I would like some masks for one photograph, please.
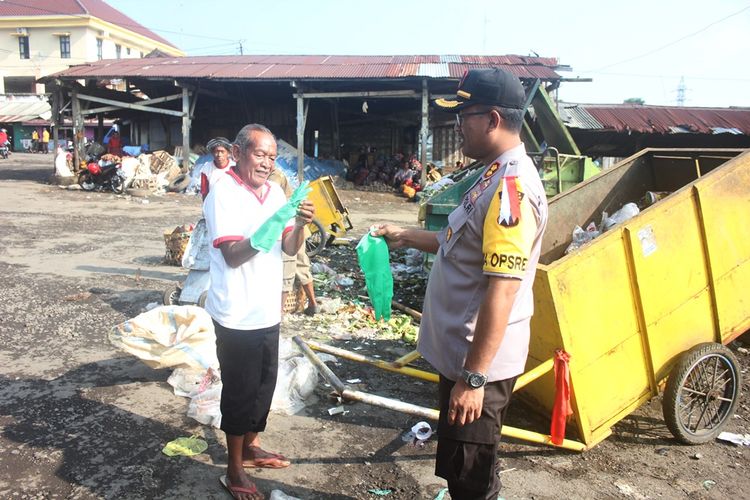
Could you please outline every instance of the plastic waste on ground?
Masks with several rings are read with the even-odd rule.
[[[288,415],[296,414],[310,402],[318,382],[318,373],[317,369],[308,358],[303,355],[288,338],[281,338],[279,345],[279,362],[276,386],[272,402],[271,409]]]
[[[750,434],[740,434],[723,431],[717,437],[717,439],[723,441],[730,442],[738,446],[750,446]]]
[[[424,421],[420,421],[412,427],[410,431],[406,433],[402,436],[402,441],[411,443],[416,446],[424,446],[424,442],[430,438],[434,432],[429,423]]]
[[[381,319],[390,320],[391,314],[391,303],[393,295],[393,277],[391,272],[388,247],[384,238],[380,236],[373,236],[369,232],[362,237],[356,248],[360,267],[364,274],[369,298],[373,306],[375,319],[376,321]]]
[[[345,305],[341,298],[338,297],[333,299],[329,298],[323,301],[320,301],[319,305],[321,313],[334,314],[336,313]]]
[[[180,437],[166,444],[161,452],[168,456],[193,456],[204,452],[208,447],[207,442],[194,435],[189,437]]]
[[[274,489],[271,493],[269,497],[269,500],[301,500],[300,498],[291,496],[283,492],[282,490]]]
[[[330,277],[334,277],[338,274],[334,270],[325,263],[317,262],[313,262],[311,265],[310,272],[313,274],[325,274]]]
[[[377,496],[386,496],[391,494],[393,490],[389,489],[368,489],[368,492]]]
[[[296,188],[286,203],[262,224],[253,234],[250,239],[252,247],[257,250],[265,252],[269,252],[280,238],[287,223],[291,218],[295,216],[299,205],[307,196],[311,190],[309,186],[309,182],[306,181]]]

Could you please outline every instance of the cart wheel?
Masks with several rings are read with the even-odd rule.
[[[163,297],[163,301],[164,305],[179,305],[179,299],[181,292],[180,286],[172,286],[165,290]]]
[[[716,438],[732,415],[739,398],[741,384],[739,365],[731,351],[723,345],[715,343],[702,343],[689,350],[681,356],[668,379],[663,401],[663,411],[666,424],[673,435],[680,441],[687,444],[698,444],[711,441]]]
[[[199,297],[197,304],[199,307],[204,308],[205,306],[206,301],[207,297],[207,291],[203,291]]]
[[[328,238],[327,232],[320,222],[314,218],[310,225],[311,226],[311,234],[305,241],[305,246],[308,257],[313,257],[321,253],[327,244]]]

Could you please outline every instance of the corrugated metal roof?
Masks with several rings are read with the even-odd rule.
[[[51,108],[49,103],[45,101],[33,100],[35,101],[0,101],[0,122],[5,123],[12,123],[23,122],[33,120],[40,118],[48,121],[51,117]]]
[[[619,105],[608,105],[580,104],[582,108],[600,124],[601,128],[619,131],[634,131],[646,133],[674,133],[678,130],[682,133],[688,132],[693,133],[711,134],[718,129],[736,129],[746,135],[750,135],[750,108],[712,108],[661,106],[637,105],[623,104]],[[579,128],[590,128],[584,125]]]
[[[24,1],[6,2],[0,1],[0,17],[33,16],[77,16],[81,17],[92,16],[116,25],[175,48],[178,48],[168,41],[106,3],[102,0],[22,0]]]
[[[601,129],[604,127],[583,107],[576,104],[571,104],[561,103],[558,107],[559,114],[565,125],[572,128],[589,129]]]
[[[425,64],[420,64],[416,74],[419,76],[423,76],[435,78],[450,78],[450,69],[448,64],[442,63],[423,63]]]
[[[540,78],[544,80],[556,80],[561,77],[555,72],[556,60],[552,58],[538,58],[518,56],[449,56],[462,62],[443,63],[440,55],[398,56],[325,56],[247,55],[243,56],[199,56],[166,58],[104,60],[75,66],[51,76],[71,79],[84,78],[126,78],[130,77],[244,79],[264,79],[277,80],[300,79],[359,79],[363,78],[384,79],[426,76],[432,78],[446,78],[459,79],[468,68],[500,66],[521,78]]]

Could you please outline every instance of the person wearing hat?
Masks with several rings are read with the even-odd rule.
[[[235,164],[231,154],[231,143],[226,137],[217,137],[210,140],[207,144],[207,148],[213,157],[213,161],[202,165],[200,171],[200,192],[203,200],[209,193],[212,178],[219,172],[224,172]]]
[[[533,312],[532,287],[547,219],[547,202],[540,178],[520,139],[526,96],[519,79],[500,68],[468,70],[459,84],[456,99],[436,99],[434,106],[456,115],[456,129],[465,156],[483,161],[485,167],[477,181],[466,192],[460,204],[448,217],[448,226],[439,232],[402,228],[387,224],[378,226],[374,234],[384,236],[391,248],[410,247],[436,254],[426,290],[418,346],[419,353],[440,373],[439,392],[440,413],[435,474],[447,480],[452,499],[496,499],[501,486],[498,474],[497,452],[501,429],[516,379],[524,370],[528,352],[530,319]]]

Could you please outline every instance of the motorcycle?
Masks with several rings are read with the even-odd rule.
[[[79,174],[78,183],[84,191],[92,191],[96,189],[109,189],[118,194],[122,194],[125,189],[125,176],[121,169],[119,164],[110,164],[101,166],[97,163],[92,162],[87,165],[86,169]]]

